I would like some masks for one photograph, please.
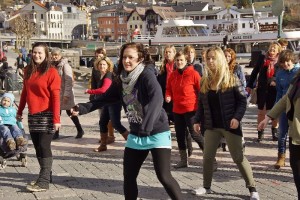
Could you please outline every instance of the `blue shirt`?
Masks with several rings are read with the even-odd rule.
[[[281,69],[276,73],[276,88],[277,92],[276,101],[277,102],[285,95],[289,87],[290,83],[297,72],[300,68],[300,66],[299,65],[295,65],[291,70],[287,70]]]

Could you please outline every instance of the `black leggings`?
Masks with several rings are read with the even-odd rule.
[[[137,177],[139,173],[140,169],[148,154],[150,150],[151,152],[155,171],[158,178],[164,187],[171,199],[176,200],[183,199],[179,185],[176,181],[171,174],[170,169],[170,163],[171,149],[159,148],[148,150],[137,150],[125,147],[123,166],[124,184],[124,188],[125,200],[136,200],[138,196]]]
[[[32,132],[34,133],[30,133],[31,138],[35,149],[36,150],[36,154],[37,158],[47,158],[52,157],[51,144],[52,138],[53,136],[54,135],[48,132]]]
[[[174,117],[176,136],[179,150],[186,150],[187,146],[186,145],[186,134],[190,134],[194,141],[196,141],[196,142],[203,151],[204,147],[204,140],[202,135],[195,132],[193,126],[193,118],[195,114],[195,112],[189,112],[181,114],[174,113]]]

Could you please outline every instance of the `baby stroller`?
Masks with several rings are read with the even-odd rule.
[[[27,164],[27,160],[28,160],[26,152],[27,150],[27,146],[28,144],[23,145],[25,146],[18,147],[14,150],[10,150],[7,144],[4,140],[4,138],[0,137],[0,169],[4,169],[7,165],[7,159],[9,159],[15,156],[16,156],[17,160],[21,161],[21,166],[25,167]],[[22,122],[19,122],[18,120],[17,124],[20,129],[21,129],[23,137],[28,141],[28,137],[26,136]],[[18,106],[14,101],[14,103],[18,108]]]
[[[27,162],[28,160],[26,152],[27,150],[27,144],[23,146],[11,151],[8,147],[6,143],[3,138],[0,138],[0,169],[5,169],[7,165],[7,160],[11,158],[16,156],[17,160],[21,161],[21,165],[22,167],[26,167],[27,166]],[[23,137],[28,140],[28,138],[25,133],[23,126],[21,122],[18,122],[18,125],[20,129],[21,129],[23,133]]]

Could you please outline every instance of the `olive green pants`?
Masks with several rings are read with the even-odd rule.
[[[203,187],[207,188],[211,187],[212,178],[213,174],[213,167],[214,159],[216,155],[217,149],[220,143],[221,138],[224,136],[229,149],[229,151],[233,160],[237,165],[239,170],[243,177],[246,183],[247,188],[251,187],[255,187],[255,181],[254,181],[252,169],[249,162],[244,155],[242,141],[242,137],[234,134],[221,128],[215,128],[217,129],[206,130],[204,138],[204,146],[205,144],[203,159]]]

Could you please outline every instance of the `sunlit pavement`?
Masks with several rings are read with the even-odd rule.
[[[13,158],[8,160],[6,168],[0,171],[0,199],[6,200],[25,199],[97,199],[124,199],[123,192],[123,179],[122,162],[125,140],[116,132],[116,142],[108,146],[108,151],[99,153],[93,151],[99,144],[99,131],[98,122],[99,118],[98,111],[79,117],[85,133],[82,139],[75,139],[76,130],[72,122],[63,110],[61,119],[62,125],[59,139],[52,142],[54,160],[53,167],[53,182],[47,192],[33,193],[25,191],[26,184],[37,178],[39,168],[31,141],[29,141],[28,158],[28,163],[26,167],[21,167],[21,162]],[[257,189],[262,200],[281,199],[292,200],[297,199],[288,157],[286,161],[286,166],[279,170],[273,168],[277,154],[277,142],[271,141],[270,128],[267,128],[265,140],[260,143],[256,143],[256,106],[249,106],[243,122],[243,127],[246,144],[245,154],[252,166],[257,185]],[[229,152],[217,151],[218,170],[214,174],[212,187],[213,193],[200,198],[191,194],[191,190],[201,186],[203,178],[202,153],[194,142],[193,144],[194,150],[193,154],[189,159],[189,168],[176,169],[172,167],[180,160],[174,134],[174,128],[172,127],[174,137],[171,164],[172,174],[179,183],[185,199],[214,199],[218,200],[229,199],[249,199],[249,193],[241,176],[231,158]],[[145,162],[138,177],[139,193],[139,199],[168,199],[168,196],[156,177],[151,159],[151,153]],[[84,82],[76,82],[75,87],[76,102],[87,102],[88,96],[83,92],[86,86]],[[23,122],[26,133],[28,133],[27,120],[27,110],[26,108]],[[127,119],[123,117],[121,122],[128,128]],[[19,93],[14,91],[17,101],[19,100]]]

